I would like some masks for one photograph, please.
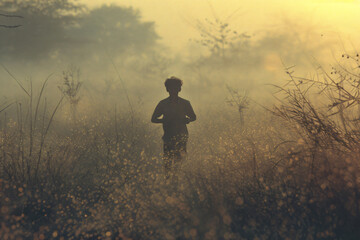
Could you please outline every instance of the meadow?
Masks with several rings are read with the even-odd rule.
[[[118,111],[100,106],[92,107],[81,113],[76,109],[78,84],[64,73],[65,84],[61,90],[63,97],[57,102],[48,102],[44,96],[47,90],[46,83],[37,89],[22,87],[23,97],[14,103],[3,102],[1,106],[0,155],[1,164],[0,181],[1,239],[356,239],[360,238],[359,138],[358,85],[360,80],[357,70],[353,70],[358,61],[358,55],[346,56],[348,65],[341,65],[328,71],[320,68],[316,78],[296,77],[291,67],[286,69],[287,76],[281,85],[273,87],[279,90],[275,95],[279,100],[270,107],[262,107],[250,101],[244,103],[244,96],[229,88],[233,101],[220,103],[220,108],[206,108],[198,112],[198,119],[190,129],[189,153],[179,172],[168,181],[164,180],[161,152],[161,127],[151,125],[149,117],[136,109]]]

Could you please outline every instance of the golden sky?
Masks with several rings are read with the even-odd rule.
[[[254,0],[250,1],[240,0],[78,0],[90,7],[113,3],[124,6],[132,6],[140,10],[144,20],[156,21],[156,30],[162,38],[162,42],[172,49],[179,51],[188,43],[190,38],[196,38],[198,33],[193,26],[197,19],[202,20],[216,16],[220,19],[224,20],[231,15],[229,22],[234,30],[241,32],[246,32],[250,34],[255,34],[267,30],[277,29],[287,19],[302,25],[312,25],[313,28],[324,29],[324,33],[325,37],[331,35],[339,35],[344,40],[355,41],[358,37],[360,2],[359,0]]]

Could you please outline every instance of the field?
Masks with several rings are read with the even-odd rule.
[[[357,106],[357,96],[348,73],[342,70],[328,75],[324,71],[322,80],[298,78],[288,69],[289,83],[278,93],[283,100],[270,109],[248,103],[251,109],[239,108],[239,104],[245,104],[238,92],[229,88],[233,100],[231,106],[224,101],[222,109],[200,111],[198,122],[190,126],[189,154],[175,176],[168,180],[164,180],[161,152],[161,128],[151,125],[148,117],[136,111],[94,110],[87,109],[85,114],[79,114],[75,119],[76,109],[71,101],[63,102],[65,98],[74,100],[76,96],[62,88],[64,96],[58,103],[48,104],[43,96],[47,87],[40,88],[37,95],[24,89],[24,99],[10,106],[3,104],[1,115],[0,149],[1,157],[1,239],[235,239],[356,239],[360,236],[359,227],[359,152],[357,119],[351,119],[355,111],[351,106]],[[316,102],[316,90],[321,90],[333,104],[325,111]],[[65,109],[72,109],[66,119]]]
[[[261,12],[275,3],[254,3],[250,18],[234,7],[229,16],[219,14],[212,4],[226,5],[219,1],[206,1],[211,16],[202,20],[206,9],[194,3],[189,6],[196,16],[191,17],[192,11],[178,12],[178,18],[189,25],[176,27],[172,21],[180,1],[161,12],[167,15],[151,20],[143,20],[140,10],[132,6],[122,6],[120,1],[108,5],[90,6],[90,1],[52,0],[5,0],[0,3],[0,239],[211,239],[307,239],[360,239],[360,57],[353,42],[351,51],[341,39],[338,27],[318,24],[309,9],[297,12],[295,1],[288,5],[289,18],[285,15],[281,17],[275,5],[272,13]],[[164,179],[162,128],[150,122],[151,114],[158,102],[167,96],[163,83],[165,79],[174,75],[184,81],[180,96],[191,101],[198,119],[189,124],[188,154],[172,177]],[[341,9],[350,8],[354,1],[329,1],[327,9],[325,1],[304,1],[304,5],[321,10],[334,21],[331,8],[341,13],[336,21],[352,31],[352,26]],[[166,2],[155,1],[150,10]],[[358,17],[355,6],[351,10]]]

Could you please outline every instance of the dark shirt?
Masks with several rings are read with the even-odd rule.
[[[163,116],[162,120],[163,128],[164,132],[163,139],[166,142],[183,137],[187,138],[188,132],[186,124],[194,120],[195,122],[196,116],[191,105],[189,101],[179,97],[178,96],[177,101],[171,101],[169,97],[159,102],[154,111],[152,119],[157,119],[161,116]]]

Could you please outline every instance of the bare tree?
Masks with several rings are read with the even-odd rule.
[[[243,93],[239,93],[239,91],[230,87],[231,86],[227,86],[227,89],[230,95],[229,100],[228,98],[227,103],[231,106],[236,106],[240,116],[240,127],[243,128],[244,128],[245,123],[244,118],[244,113],[245,109],[247,109],[249,105],[248,93],[245,90]]]
[[[204,21],[198,20],[196,21],[195,28],[200,34],[200,39],[194,40],[209,50],[211,54],[221,58],[225,58],[226,52],[230,50],[230,52],[240,43],[244,42],[250,38],[250,36],[244,32],[240,33],[233,29],[232,28],[230,22],[231,18],[241,9],[239,8],[237,9],[229,15],[223,18],[219,18],[210,2],[208,3],[213,15],[213,19],[208,19],[207,17]]]
[[[70,65],[67,70],[63,71],[63,84],[59,87],[60,91],[64,94],[65,97],[67,97],[70,103],[72,115],[72,119],[75,125],[76,119],[77,107],[80,100],[80,98],[78,94],[80,90],[82,83],[80,80],[80,69],[74,65]]]

